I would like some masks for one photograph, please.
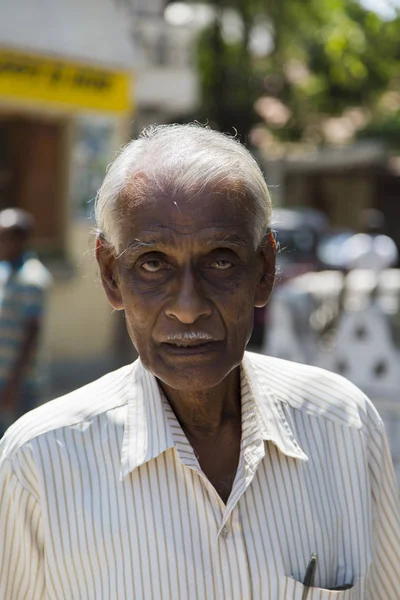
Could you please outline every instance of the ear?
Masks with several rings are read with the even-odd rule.
[[[264,307],[269,301],[273,288],[275,279],[276,259],[276,253],[277,247],[275,239],[271,231],[269,230],[262,241],[259,248],[260,266],[260,273],[258,287],[257,285],[255,296],[254,305],[259,308]]]
[[[117,266],[115,255],[112,248],[100,234],[96,240],[96,245],[95,249],[96,257],[100,270],[102,283],[109,302],[115,310],[123,310],[124,307],[120,290]]]

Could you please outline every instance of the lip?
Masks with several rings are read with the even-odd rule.
[[[162,349],[172,356],[186,356],[205,355],[221,351],[222,342],[213,340],[214,341],[187,341],[180,343],[169,343],[165,342],[161,344]],[[184,343],[186,345],[180,345]]]

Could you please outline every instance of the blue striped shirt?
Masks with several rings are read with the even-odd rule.
[[[0,261],[0,390],[6,385],[19,358],[29,321],[33,319],[41,319],[44,307],[45,293],[52,277],[39,260],[31,256],[22,257],[20,264],[12,266],[9,262]],[[30,362],[24,373],[23,386],[36,385],[38,376],[37,367],[37,347],[31,357]]]

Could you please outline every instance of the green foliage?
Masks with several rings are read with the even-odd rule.
[[[374,119],[365,127],[359,131],[357,138],[361,139],[376,140],[385,140],[389,146],[398,151],[400,150],[400,110],[389,115]]]
[[[364,10],[354,2],[330,0],[326,2],[320,1],[317,19],[318,26],[302,32],[295,40],[296,44],[304,49],[308,67],[313,76],[309,87],[305,86],[304,97],[313,101],[320,110],[329,114],[340,114],[347,106],[371,105],[379,94],[387,87],[398,65],[398,45],[395,40],[393,24],[384,23],[374,14]],[[327,12],[325,5],[336,5],[335,9]]]
[[[230,132],[234,126],[245,137],[255,122],[261,120],[254,112],[254,100],[263,95],[275,96],[290,109],[292,117],[285,126],[273,128],[274,135],[284,140],[301,140],[322,116],[340,116],[348,107],[360,107],[374,115],[379,99],[384,92],[394,86],[400,74],[400,16],[387,23],[373,13],[362,8],[357,0],[272,0],[265,2],[258,0],[209,0],[215,7],[217,16],[214,25],[202,33],[198,42],[198,58],[202,95],[202,113],[213,125]],[[261,21],[269,24],[273,39],[273,50],[266,58],[255,58],[250,54],[249,43],[252,27]],[[224,8],[235,8],[241,17],[244,33],[240,42],[228,43],[222,36],[221,15]],[[291,76],[289,66],[295,64],[303,66],[306,76],[299,78]],[[380,131],[385,136],[386,128]]]
[[[198,64],[200,76],[202,101],[202,112],[211,125],[216,127],[223,131],[233,133],[233,128],[245,136],[257,120],[253,107],[259,92],[248,53],[244,52],[241,44],[226,44],[222,37],[219,25],[217,24],[202,33],[198,43]]]

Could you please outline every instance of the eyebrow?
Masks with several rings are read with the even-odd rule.
[[[209,245],[228,244],[235,246],[244,247],[248,247],[248,242],[242,237],[236,234],[228,234],[222,238],[212,237],[208,238],[205,242]]]
[[[156,237],[147,241],[136,238],[127,246],[127,248],[120,253],[117,258],[118,258],[124,254],[136,254],[141,251],[145,250],[149,252],[159,249],[165,248],[170,245],[164,240],[158,239]],[[248,247],[248,242],[242,237],[236,234],[229,234],[221,238],[221,237],[212,236],[204,240],[206,245],[209,246],[228,245],[233,247],[242,248]]]

